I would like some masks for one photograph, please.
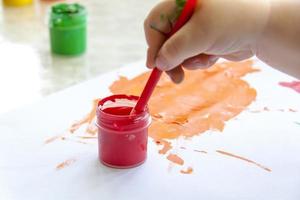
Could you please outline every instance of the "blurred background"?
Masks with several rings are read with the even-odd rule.
[[[50,94],[61,90],[83,81],[90,79],[101,74],[121,67],[128,63],[145,59],[146,53],[146,44],[143,31],[143,22],[149,11],[159,0],[87,0],[75,1],[86,7],[88,13],[87,34],[87,51],[83,55],[77,56],[62,56],[51,53],[49,37],[49,30],[48,25],[50,9],[52,5],[63,2],[73,3],[74,1],[34,0],[32,4],[17,7],[4,5],[4,0],[0,0],[0,114],[17,108],[26,104],[34,102]]]

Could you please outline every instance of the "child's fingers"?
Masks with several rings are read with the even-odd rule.
[[[234,52],[236,53],[231,53],[227,55],[223,55],[219,57],[221,57],[228,60],[237,62],[240,61],[247,59],[253,56],[254,55],[252,51],[248,50],[242,50],[244,51]]]
[[[206,51],[211,43],[211,39],[208,34],[204,34],[205,32],[201,30],[201,24],[198,24],[192,16],[191,20],[186,23],[182,28],[166,41],[165,41],[163,45],[160,49],[157,55],[155,62],[156,66],[160,69],[164,71],[168,71],[177,66],[181,64],[186,59],[202,53]]]
[[[178,84],[182,82],[184,78],[184,72],[181,66],[178,66],[178,67],[171,69],[173,70],[167,71],[166,72],[167,74],[171,79],[174,83]]]
[[[183,67],[189,70],[204,69],[209,67],[216,63],[219,58],[218,56],[209,55],[203,54],[202,54],[186,59],[182,64]]]
[[[144,24],[144,29],[147,43],[148,43],[147,61],[146,63],[147,67],[152,68],[156,67],[155,66],[155,59],[159,50],[163,44],[165,42],[166,38],[165,34],[169,32],[171,29],[172,24],[171,23],[169,18],[174,12],[176,5],[174,0],[170,1],[164,1],[162,2],[152,9],[145,21]]]

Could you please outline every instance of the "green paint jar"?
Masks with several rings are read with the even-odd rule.
[[[53,53],[67,55],[78,55],[84,53],[86,49],[86,38],[87,14],[86,10],[82,5],[76,4],[70,4],[63,3],[52,6],[50,16],[50,20],[49,24],[51,49]]]

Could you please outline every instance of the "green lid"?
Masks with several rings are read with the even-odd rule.
[[[52,6],[51,10],[50,19],[50,26],[53,27],[67,27],[79,25],[85,23],[86,23],[86,11],[85,7],[79,4],[76,3],[72,4],[63,3]]]

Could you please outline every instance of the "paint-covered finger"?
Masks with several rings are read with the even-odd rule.
[[[145,35],[148,46],[147,56],[147,60],[146,65],[150,68],[154,68],[155,66],[155,59],[159,50],[165,41],[166,40],[166,36],[165,35],[171,30],[172,24],[171,20],[169,16],[173,13],[176,7],[175,1],[173,0],[167,0],[169,1],[164,1],[160,3],[155,7],[151,10],[148,16],[144,22],[144,27]]]
[[[171,79],[174,83],[178,84],[182,82],[184,78],[184,72],[181,66],[179,66],[169,71],[166,71],[166,72]]]

